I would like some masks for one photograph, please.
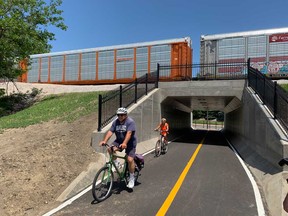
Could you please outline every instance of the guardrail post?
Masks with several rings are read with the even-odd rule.
[[[259,92],[258,87],[257,83],[258,85],[257,79],[258,81],[258,70],[255,75],[256,75],[255,84],[256,93],[257,92]]]
[[[123,102],[122,101],[122,85],[120,85],[119,94],[119,107],[122,107]]]
[[[137,103],[137,77],[135,80],[135,92],[134,103]]]
[[[185,74],[186,72],[185,76],[185,80],[191,80],[190,77],[192,77],[192,73],[191,71],[191,75],[189,78],[190,73],[189,72],[188,73],[189,69],[187,62],[186,63],[186,70]]]
[[[252,86],[250,84],[250,77],[251,79],[250,72],[250,58],[248,58],[247,63],[247,71],[248,75],[247,73],[248,82],[248,86]]]
[[[148,73],[146,73],[145,80],[145,95],[149,94],[148,93]]]
[[[214,71],[214,78],[216,81],[216,74],[217,66],[217,62],[215,60]]]
[[[99,95],[98,98],[98,132],[100,132],[102,128],[101,129],[102,114],[102,95]]]
[[[273,103],[274,109],[274,114],[273,112],[274,116],[274,119],[278,118],[276,117],[277,113],[277,92],[276,94],[277,87],[277,83],[275,80],[274,85],[274,105]]]
[[[158,84],[160,76],[160,66],[158,62],[157,65],[157,73],[156,77],[155,88],[158,88]]]
[[[264,87],[263,92],[264,90],[263,95],[263,104],[266,104],[266,99],[265,94],[266,96],[265,91],[266,87],[265,89],[266,85],[266,77],[264,77],[264,84],[263,82]]]

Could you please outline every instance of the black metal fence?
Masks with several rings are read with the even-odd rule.
[[[138,102],[136,101],[143,96],[148,94],[152,90],[158,87],[158,82],[159,78],[156,71],[149,74],[145,74],[145,75],[137,79],[132,83],[123,86],[121,85],[119,89],[114,90],[102,95],[99,95],[98,118],[98,131],[101,131],[103,127],[110,123],[116,116],[116,111],[118,107],[125,107],[127,108],[133,104]]]
[[[288,95],[286,91],[280,86],[275,82],[274,82],[259,71],[249,66],[248,79],[248,85],[256,92],[263,102],[269,109],[273,115],[275,119],[277,119],[280,123],[286,132],[288,132]]]
[[[215,63],[182,65],[158,65],[159,75],[159,79],[164,81],[189,80],[224,80],[239,79],[243,79],[247,78],[248,66],[248,62],[238,62],[216,63]]]

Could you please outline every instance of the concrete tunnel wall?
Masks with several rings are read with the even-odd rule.
[[[183,112],[183,111],[175,109],[173,109],[172,105],[162,103],[161,105],[161,109],[162,117],[166,118],[170,128],[170,131],[173,131],[173,129],[177,129],[190,128],[191,126],[191,122],[190,113]]]
[[[257,182],[261,187],[261,192],[264,199],[265,206],[271,215],[287,215],[282,208],[282,203],[288,191],[287,182],[288,176],[287,172],[282,172],[282,168],[277,164],[283,157],[287,157],[287,138],[277,123],[254,92],[249,88],[245,88],[243,92],[242,104],[240,108],[225,115],[225,124],[224,133],[244,160],[246,164],[249,168]]]
[[[136,126],[136,130],[137,142],[140,143],[147,140],[152,139],[159,135],[153,131],[157,124],[159,124],[161,117],[161,104],[162,98],[160,92],[159,94],[159,89],[155,89],[146,96],[144,97],[135,104],[128,108],[128,115],[135,120]],[[91,141],[91,145],[97,152],[101,152],[102,148],[98,146],[99,142],[103,139],[105,135],[110,128],[113,123],[110,123],[99,132],[96,129],[92,134]],[[110,142],[115,138],[111,137]],[[117,107],[114,111],[116,112]]]
[[[257,99],[257,96],[249,91],[246,87],[244,90],[242,101],[242,105],[240,108],[225,115],[225,126],[224,131],[227,136],[234,140],[234,138],[239,138],[247,140],[248,142],[240,141],[242,142],[233,142],[238,151],[243,153],[241,155],[245,156],[244,148],[252,150],[248,152],[256,153],[278,170],[278,163],[281,158],[283,158],[283,142],[287,139],[283,132],[279,126],[268,111],[263,105],[261,101]],[[246,156],[248,160],[249,158]]]

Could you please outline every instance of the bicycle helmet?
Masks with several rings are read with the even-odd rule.
[[[118,108],[118,109],[116,113],[117,115],[120,114],[127,114],[128,112],[126,108],[122,107]]]

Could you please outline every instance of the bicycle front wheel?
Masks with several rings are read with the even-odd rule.
[[[161,152],[161,144],[159,139],[156,143],[155,148],[155,155],[156,157],[160,156]]]
[[[92,190],[93,198],[99,202],[100,202],[106,199],[110,196],[113,184],[114,177],[113,172],[109,172],[109,167],[102,167],[97,173],[93,181]]]

